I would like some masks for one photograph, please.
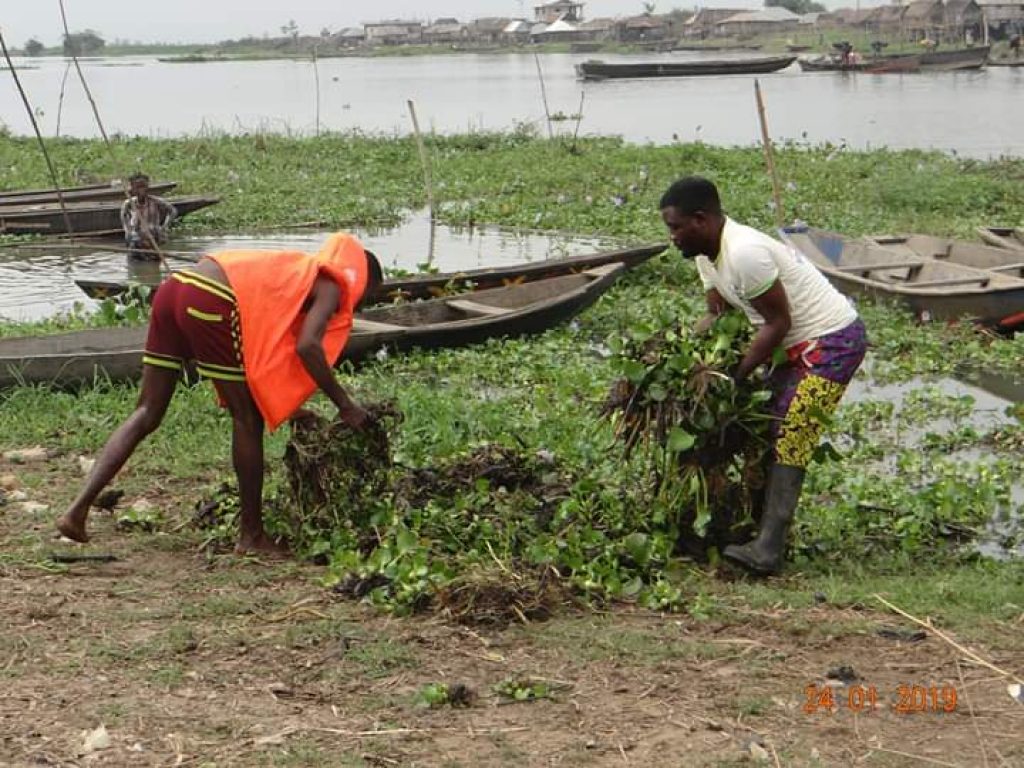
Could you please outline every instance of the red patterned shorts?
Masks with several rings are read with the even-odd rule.
[[[245,381],[241,350],[241,337],[237,305],[231,288],[215,280],[189,271],[178,271],[160,285],[154,297],[143,363],[180,372],[185,360],[194,360],[200,376],[223,381]]]

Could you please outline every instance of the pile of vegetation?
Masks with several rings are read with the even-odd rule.
[[[555,454],[486,442],[433,464],[410,467],[394,463],[391,449],[401,417],[393,404],[372,406],[373,423],[362,433],[314,414],[293,421],[283,460],[288,474],[268,507],[271,527],[287,536],[300,555],[323,559],[330,564],[330,583],[337,594],[401,611],[437,610],[458,623],[489,626],[544,619],[565,603],[583,597],[593,600],[632,599],[658,609],[681,604],[682,596],[665,569],[680,552],[704,560],[710,549],[750,534],[742,524],[755,520],[767,421],[763,409],[769,393],[755,383],[737,385],[725,372],[738,362],[749,333],[741,316],[720,318],[709,334],[695,338],[679,329],[615,340],[614,370],[624,374],[605,406],[625,447],[610,445],[608,461],[621,466],[624,461],[652,482],[617,488],[602,477],[608,465],[568,467]]]
[[[684,553],[698,558],[727,544],[747,540],[760,517],[765,475],[764,466],[769,452],[767,404],[772,393],[756,375],[738,383],[731,374],[741,360],[752,329],[742,314],[731,312],[719,317],[706,335],[696,336],[678,324],[657,333],[638,332],[612,345],[622,377],[614,383],[603,411],[614,420],[616,437],[624,444],[627,456],[637,450],[644,454],[655,508],[678,535],[678,548]]]

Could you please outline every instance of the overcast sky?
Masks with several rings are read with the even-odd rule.
[[[278,34],[281,26],[293,18],[303,33],[315,34],[325,27],[333,30],[383,18],[406,18],[429,19],[441,16],[455,16],[462,20],[485,16],[507,16],[532,15],[534,0],[373,0],[210,0],[65,0],[70,28],[75,31],[92,27],[109,41],[116,39],[149,42],[210,42],[249,35]],[[20,47],[29,37],[36,37],[48,45],[56,44],[62,35],[58,0],[3,0],[0,12],[0,29],[10,45]],[[631,15],[643,12],[642,0],[591,0],[585,4],[585,17]],[[700,4],[710,7],[760,7],[760,0],[707,0]],[[656,12],[665,12],[675,7],[693,7],[693,0],[657,0]]]

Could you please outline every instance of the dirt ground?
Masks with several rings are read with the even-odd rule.
[[[147,534],[117,531],[109,512],[93,515],[94,542],[84,547],[56,541],[51,518],[77,484],[63,470],[0,464],[0,472],[27,476],[31,500],[52,508],[25,510],[19,501],[0,506],[0,759],[1,766],[723,766],[760,764],[770,766],[1024,766],[1024,708],[1007,696],[1005,679],[970,662],[937,637],[916,638],[911,624],[874,608],[748,606],[725,597],[712,619],[646,613],[623,606],[601,613],[572,607],[548,622],[484,632],[451,625],[438,615],[397,619],[334,596],[321,585],[324,569],[295,563],[269,564],[198,551],[198,535],[180,526],[198,492],[184,489],[180,499],[159,490],[172,484],[147,477],[148,499],[170,512],[161,530]],[[1024,669],[1023,626],[994,626],[988,642],[970,646],[1002,669]],[[470,707],[418,707],[417,692],[429,683],[464,684],[471,692]],[[511,702],[493,689],[508,679],[544,683],[550,695],[537,701]],[[85,754],[85,734],[103,725],[110,745]],[[110,560],[54,564],[54,553],[110,555]],[[900,686],[923,687],[923,699],[900,695]],[[952,689],[958,693],[955,712],[943,711]],[[832,691],[835,712],[825,711],[825,691]],[[827,676],[854,673],[846,685]],[[910,712],[895,711],[902,697]],[[873,690],[878,707],[865,703]]]

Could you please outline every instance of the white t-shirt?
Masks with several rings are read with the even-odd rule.
[[[792,325],[782,344],[786,347],[838,331],[855,321],[858,316],[852,304],[830,284],[825,276],[799,252],[759,231],[727,218],[723,229],[718,257],[713,265],[706,255],[699,255],[695,260],[705,291],[714,287],[729,304],[743,311],[753,325],[764,325],[764,320],[749,302],[768,291],[777,279],[781,282],[788,299]]]

